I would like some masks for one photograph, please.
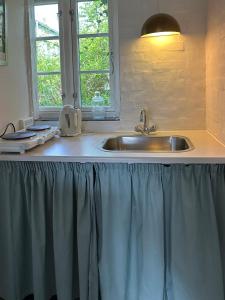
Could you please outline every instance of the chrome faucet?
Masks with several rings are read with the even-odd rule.
[[[156,126],[155,124],[151,124],[151,126],[149,126],[149,113],[146,109],[142,109],[140,113],[140,122],[143,122],[143,124],[140,124],[135,127],[135,131],[140,132],[143,134],[147,134],[147,135],[152,133],[156,131]]]

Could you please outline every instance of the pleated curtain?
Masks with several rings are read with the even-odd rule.
[[[225,165],[171,165],[149,164],[92,164],[40,162],[0,162],[0,298],[7,300],[21,300],[28,295],[34,294],[34,300],[49,300],[54,294],[60,300],[224,300],[225,271]]]
[[[35,300],[47,300],[54,295],[58,295],[58,300],[72,300],[76,299],[89,300],[96,300],[98,295],[94,295],[98,285],[97,281],[98,276],[92,272],[96,269],[96,254],[94,245],[96,241],[94,220],[93,189],[93,170],[92,165],[53,163],[13,163],[2,162],[0,167],[0,296],[5,300],[22,300],[25,296],[33,294]]]
[[[102,299],[109,300],[218,300],[224,299],[224,277],[225,247],[225,166],[194,165],[190,166],[180,165],[165,166],[161,165],[112,165],[101,164],[96,166],[98,195],[96,198],[98,203],[99,235],[99,271]]]

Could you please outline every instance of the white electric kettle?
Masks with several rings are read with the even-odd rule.
[[[62,109],[60,113],[59,121],[60,135],[65,137],[76,136],[80,134],[81,134],[81,110],[77,108],[75,108],[71,105],[65,105]]]

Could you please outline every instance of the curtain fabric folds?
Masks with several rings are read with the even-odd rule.
[[[213,165],[173,165],[169,166],[157,165],[113,165],[100,164],[96,167],[96,193],[99,242],[99,275],[102,300],[213,300],[224,300],[225,241],[225,167]]]
[[[0,162],[0,279],[0,297],[6,300],[21,300],[29,294],[34,294],[34,300],[46,300],[57,293],[58,300],[73,300],[79,298],[83,300],[98,300],[94,290],[98,286],[97,279],[93,266],[96,261],[94,246],[96,239],[94,229],[93,189],[93,170],[92,165],[53,163],[34,163]]]
[[[225,165],[186,165],[110,164],[48,163],[20,162],[0,162],[0,298],[7,300],[21,300],[29,294],[34,294],[34,300],[48,300],[53,295],[57,295],[58,300],[138,300],[224,300],[225,240]]]

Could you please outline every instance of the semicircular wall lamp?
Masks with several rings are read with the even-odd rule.
[[[159,13],[150,17],[144,24],[142,28],[141,35],[141,37],[149,37],[160,36],[179,35],[181,32],[180,26],[179,24],[174,17],[164,13]]]

